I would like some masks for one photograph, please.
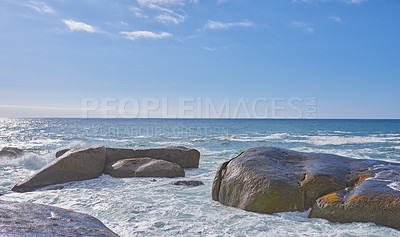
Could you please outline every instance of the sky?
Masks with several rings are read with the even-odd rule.
[[[394,0],[167,0],[0,0],[0,117],[183,117],[306,118],[375,118],[400,119],[400,1]]]

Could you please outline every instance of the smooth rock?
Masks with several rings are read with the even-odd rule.
[[[128,158],[135,158],[146,157],[163,160],[175,163],[179,165],[183,168],[198,168],[200,156],[200,152],[195,149],[191,149],[181,146],[169,146],[171,147],[161,148],[141,149],[135,150],[131,149],[115,148],[106,148],[106,164],[113,162],[123,159]]]
[[[103,172],[105,164],[105,149],[102,145],[98,147],[87,147],[70,150],[41,169],[35,174],[28,179],[14,186],[11,190],[18,192],[25,192],[32,191],[45,186],[49,185],[62,183],[72,181],[77,181],[91,179],[99,177]]]
[[[243,152],[236,157],[222,164],[215,177],[212,189],[212,198],[226,205],[240,208],[245,210],[264,213],[271,213],[291,211],[304,211],[312,207],[309,217],[323,218],[337,222],[370,222],[396,228],[400,227],[400,192],[389,186],[400,183],[400,164],[390,163],[380,161],[353,159],[329,154],[297,152],[273,147],[256,147]]]
[[[245,151],[236,157],[221,165],[214,180],[212,190],[212,195],[213,199],[226,205],[236,207],[250,211],[266,213],[271,213],[291,211],[304,211],[311,207],[312,203],[321,196],[336,190],[345,188],[346,178],[350,170],[347,164],[342,161],[346,159],[338,156],[325,154],[313,154],[301,153],[283,149],[271,147],[256,147]]]
[[[125,177],[170,177],[168,178],[177,177],[184,177],[185,173],[183,169],[178,165],[174,163],[162,160],[154,159],[146,157],[142,158],[135,158],[125,159],[110,163],[106,167],[104,173],[109,174],[114,177],[122,178]]]
[[[113,237],[119,236],[109,229],[99,220],[92,216],[60,208],[45,205],[28,203],[13,203],[0,201],[0,235],[3,236],[90,236]]]
[[[344,190],[339,190],[321,197],[314,203],[311,211],[308,217],[317,218],[323,218],[333,222],[347,223],[348,222],[373,222],[379,225],[400,229],[400,167],[390,163],[380,162],[366,169],[356,170],[351,175],[353,184],[348,188]],[[397,190],[392,188],[391,185],[397,185]]]
[[[172,185],[176,185],[180,186],[178,185],[193,186],[200,186],[205,184],[201,181],[191,180],[182,180],[180,181],[171,182]]]
[[[60,157],[61,156],[67,152],[71,150],[72,149],[70,149],[66,148],[68,149],[63,149],[56,152],[56,158]]]
[[[19,156],[21,156],[27,153],[27,152],[18,148],[12,147],[3,147],[0,151],[0,157],[4,157],[15,158]]]

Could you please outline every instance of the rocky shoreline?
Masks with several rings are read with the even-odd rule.
[[[400,229],[400,190],[392,187],[393,183],[400,182],[400,164],[374,160],[354,159],[330,154],[297,152],[274,147],[257,147],[246,150],[220,166],[215,176],[212,187],[212,199],[226,205],[249,211],[269,214],[281,212],[305,211],[310,209],[309,218],[321,218],[340,223],[359,222],[372,222],[379,225]],[[130,177],[185,177],[184,168],[198,168],[201,153],[194,149],[178,146],[138,150],[98,146],[59,150],[56,154],[56,159],[45,166],[33,175],[12,188],[16,192],[29,192],[50,185],[56,185],[72,181],[78,181],[96,178],[103,174],[108,174],[115,178]],[[73,226],[79,220],[86,220],[71,229],[73,235],[98,236],[118,236],[96,219],[84,214],[80,214],[49,206],[35,204],[0,202],[0,233],[58,234],[69,231],[65,229],[55,230],[55,225]],[[16,158],[28,152],[15,148],[3,148],[0,152],[0,157]],[[174,185],[197,186],[205,184],[195,180],[178,180],[170,183]],[[28,217],[43,220],[44,225],[36,230],[35,223],[24,219],[22,212],[26,212]],[[28,227],[22,227],[17,224],[26,222]],[[10,214],[11,209],[15,211]]]

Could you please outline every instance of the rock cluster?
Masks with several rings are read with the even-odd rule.
[[[222,164],[216,174],[212,189],[212,198],[226,205],[236,207],[250,211],[264,213],[271,213],[293,211],[304,211],[312,207],[309,217],[314,218],[323,218],[336,222],[370,222],[395,228],[400,229],[400,190],[391,187],[400,182],[400,164],[371,160],[353,159],[329,154],[297,152],[273,147],[256,147],[245,151],[234,158]]]
[[[44,186],[63,183],[71,181],[77,181],[91,179],[98,177],[104,173],[109,174],[114,177],[184,177],[185,175],[183,168],[197,168],[199,163],[200,154],[197,150],[179,146],[143,150],[139,150],[116,148],[107,148],[102,145],[97,147],[85,147],[74,149],[68,149],[57,152],[56,156],[58,156],[54,161],[46,165],[35,174],[26,180],[14,186],[12,190],[18,192],[26,192],[35,190]]]

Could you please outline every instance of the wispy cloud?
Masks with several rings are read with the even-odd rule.
[[[136,17],[141,18],[148,18],[148,17],[143,11],[143,10],[137,7],[131,7],[130,10],[134,13]]]
[[[232,45],[224,45],[226,46],[216,47],[207,47],[209,46],[203,47],[204,50],[212,52],[212,51],[224,49],[228,49],[234,46]]]
[[[152,13],[156,12],[156,17],[155,15],[153,19],[158,22],[164,24],[178,24],[184,22],[186,17],[185,11],[182,8],[190,3],[198,3],[198,0],[137,0],[139,7],[132,7],[131,9],[137,17],[148,18],[149,12],[144,13],[146,9],[154,12]]]
[[[344,21],[340,18],[342,17],[334,16],[330,16],[329,19],[331,19],[333,21],[341,23]]]
[[[137,0],[138,3],[143,6],[152,4],[163,5],[171,5],[169,6],[176,5],[184,5],[188,3],[196,3],[199,1],[197,0]]]
[[[72,31],[85,31],[91,33],[99,33],[101,32],[94,27],[90,25],[86,24],[85,23],[72,20],[66,20],[64,19],[63,21],[66,26]]]
[[[151,4],[147,6],[148,8],[162,12],[162,14],[160,14],[154,18],[159,22],[165,24],[171,23],[176,24],[178,24],[184,21],[185,19],[184,13],[182,14],[181,14],[176,11],[166,8],[158,6],[154,4]],[[182,12],[184,11],[182,10],[181,10]]]
[[[320,3],[329,2],[334,2],[334,1],[338,2],[342,2],[348,4],[360,4],[367,1],[368,0],[292,0],[293,3],[313,3],[322,2]]]
[[[296,21],[292,21],[294,22],[290,22],[290,25],[297,28],[304,30],[307,32],[313,32],[315,31],[313,27],[309,24],[304,22]]]
[[[127,27],[129,27],[129,24],[128,23],[124,21],[120,21],[120,23],[119,21],[120,25]]]
[[[46,13],[50,14],[55,13],[55,10],[47,5],[46,3],[39,1],[35,1],[31,0],[26,3],[25,3],[22,5],[30,8],[40,13]]]
[[[239,22],[229,22],[225,23],[218,21],[213,21],[209,20],[205,25],[204,28],[207,29],[217,30],[220,29],[228,29],[234,27],[250,27],[254,25],[251,21],[247,20],[246,20]]]
[[[149,31],[133,31],[131,32],[120,32],[120,34],[125,35],[126,38],[131,40],[144,39],[146,38],[151,39],[159,39],[171,37],[174,36],[170,33],[166,32],[157,33],[159,34]]]
[[[346,0],[344,1],[348,4],[360,4],[367,1],[368,0]]]

